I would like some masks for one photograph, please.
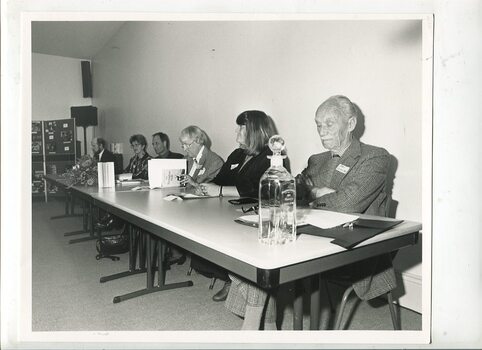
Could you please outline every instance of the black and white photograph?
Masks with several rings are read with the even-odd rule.
[[[210,11],[105,11],[101,11],[22,11],[17,20],[18,61],[9,64],[20,71],[18,93],[22,165],[22,196],[15,205],[24,209],[15,241],[2,240],[2,272],[4,276],[6,244],[17,244],[20,264],[15,269],[16,288],[9,286],[5,295],[11,298],[1,323],[15,326],[1,333],[5,349],[31,344],[34,348],[72,346],[140,348],[150,346],[183,348],[256,346],[282,348],[293,344],[320,347],[332,344],[433,346],[440,307],[435,282],[440,254],[448,254],[435,232],[440,223],[436,205],[444,205],[436,168],[439,161],[436,112],[439,67],[447,68],[455,54],[435,63],[437,25],[433,11],[355,13]],[[475,339],[477,322],[465,330],[466,339]],[[5,130],[2,126],[2,160],[5,152]],[[2,194],[2,213],[7,202]],[[479,268],[467,263],[468,270]]]

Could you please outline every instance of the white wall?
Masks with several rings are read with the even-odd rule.
[[[213,142],[212,149],[225,158],[236,146],[234,133],[236,116],[245,109],[261,109],[273,117],[281,134],[286,138],[293,174],[303,170],[309,155],[323,151],[314,123],[314,111],[323,100],[334,94],[343,94],[359,105],[365,116],[365,132],[361,138],[363,142],[384,147],[396,158],[393,198],[398,204],[397,217],[421,222],[421,21],[285,21],[278,22],[127,22],[93,60],[95,102],[100,114],[100,132],[110,142],[124,142],[124,163],[130,158],[128,138],[135,133],[143,133],[150,141],[150,135],[158,130],[170,134],[172,150],[180,152],[178,134],[183,127],[194,123],[207,131]],[[400,301],[420,312],[421,270],[421,246],[399,253],[396,263],[416,286],[409,301]]]
[[[384,147],[396,157],[398,161],[393,198],[400,202],[397,214],[407,219],[422,220],[419,196],[421,185],[421,126],[421,62],[421,24],[408,21],[386,22],[359,22],[214,22],[126,23],[93,61],[95,101],[103,120],[99,130],[110,140],[128,144],[128,136],[139,131],[149,137],[155,130],[163,130],[171,136],[173,150],[180,151],[177,139],[181,129],[190,124],[196,124],[205,129],[213,141],[213,149],[225,158],[236,146],[234,134],[236,116],[245,109],[262,109],[274,118],[281,134],[286,138],[293,173],[299,173],[305,165],[309,155],[323,151],[314,125],[314,111],[324,99],[335,94],[345,94],[360,106],[366,117],[366,129],[361,141]]]
[[[53,120],[70,118],[70,106],[83,106],[92,104],[92,98],[84,98],[82,88],[82,80],[80,59],[32,53],[32,120]],[[82,154],[84,149],[83,142],[83,128],[77,127],[77,138],[81,143]],[[87,129],[87,142],[89,142],[95,132],[92,126]],[[90,148],[88,143],[88,153]]]

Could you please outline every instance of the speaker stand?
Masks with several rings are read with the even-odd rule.
[[[83,125],[85,126],[81,126],[83,127],[84,137],[84,155],[87,155],[87,141],[86,132],[87,126]]]

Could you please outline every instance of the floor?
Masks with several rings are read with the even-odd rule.
[[[106,259],[96,260],[95,240],[74,244],[68,244],[69,239],[77,237],[63,237],[64,232],[79,230],[82,226],[80,217],[51,220],[51,216],[62,214],[64,207],[62,201],[50,201],[49,203],[33,202],[32,279],[32,330],[37,331],[77,331],[96,330],[100,331],[129,330],[239,330],[243,320],[230,313],[221,302],[215,302],[210,298],[223,284],[218,281],[213,290],[209,290],[210,279],[193,272],[191,276],[186,275],[189,266],[189,262],[179,266],[175,264],[167,274],[167,283],[193,280],[194,286],[150,294],[116,304],[112,302],[114,296],[138,290],[145,286],[145,273],[99,284],[99,277],[127,270],[127,254],[120,255],[120,261],[113,261]],[[382,299],[371,302],[361,302],[356,298],[351,298],[346,309],[343,325],[344,329],[355,330],[392,330],[392,324],[388,307]],[[283,330],[292,329],[292,310],[288,302],[293,289],[288,285],[280,291],[279,328]],[[399,308],[400,322],[404,330],[421,330],[421,315],[408,309]],[[331,286],[330,294],[338,301],[342,291],[339,287]],[[320,328],[326,327],[328,323],[329,313],[324,311]],[[309,329],[309,317],[306,312],[304,319],[304,329]]]

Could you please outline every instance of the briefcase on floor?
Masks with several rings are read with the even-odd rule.
[[[125,253],[129,251],[129,235],[123,231],[121,234],[111,235],[107,235],[97,240],[96,247],[98,254],[96,257],[97,261],[102,258],[109,258],[115,261],[120,259],[113,255]]]

